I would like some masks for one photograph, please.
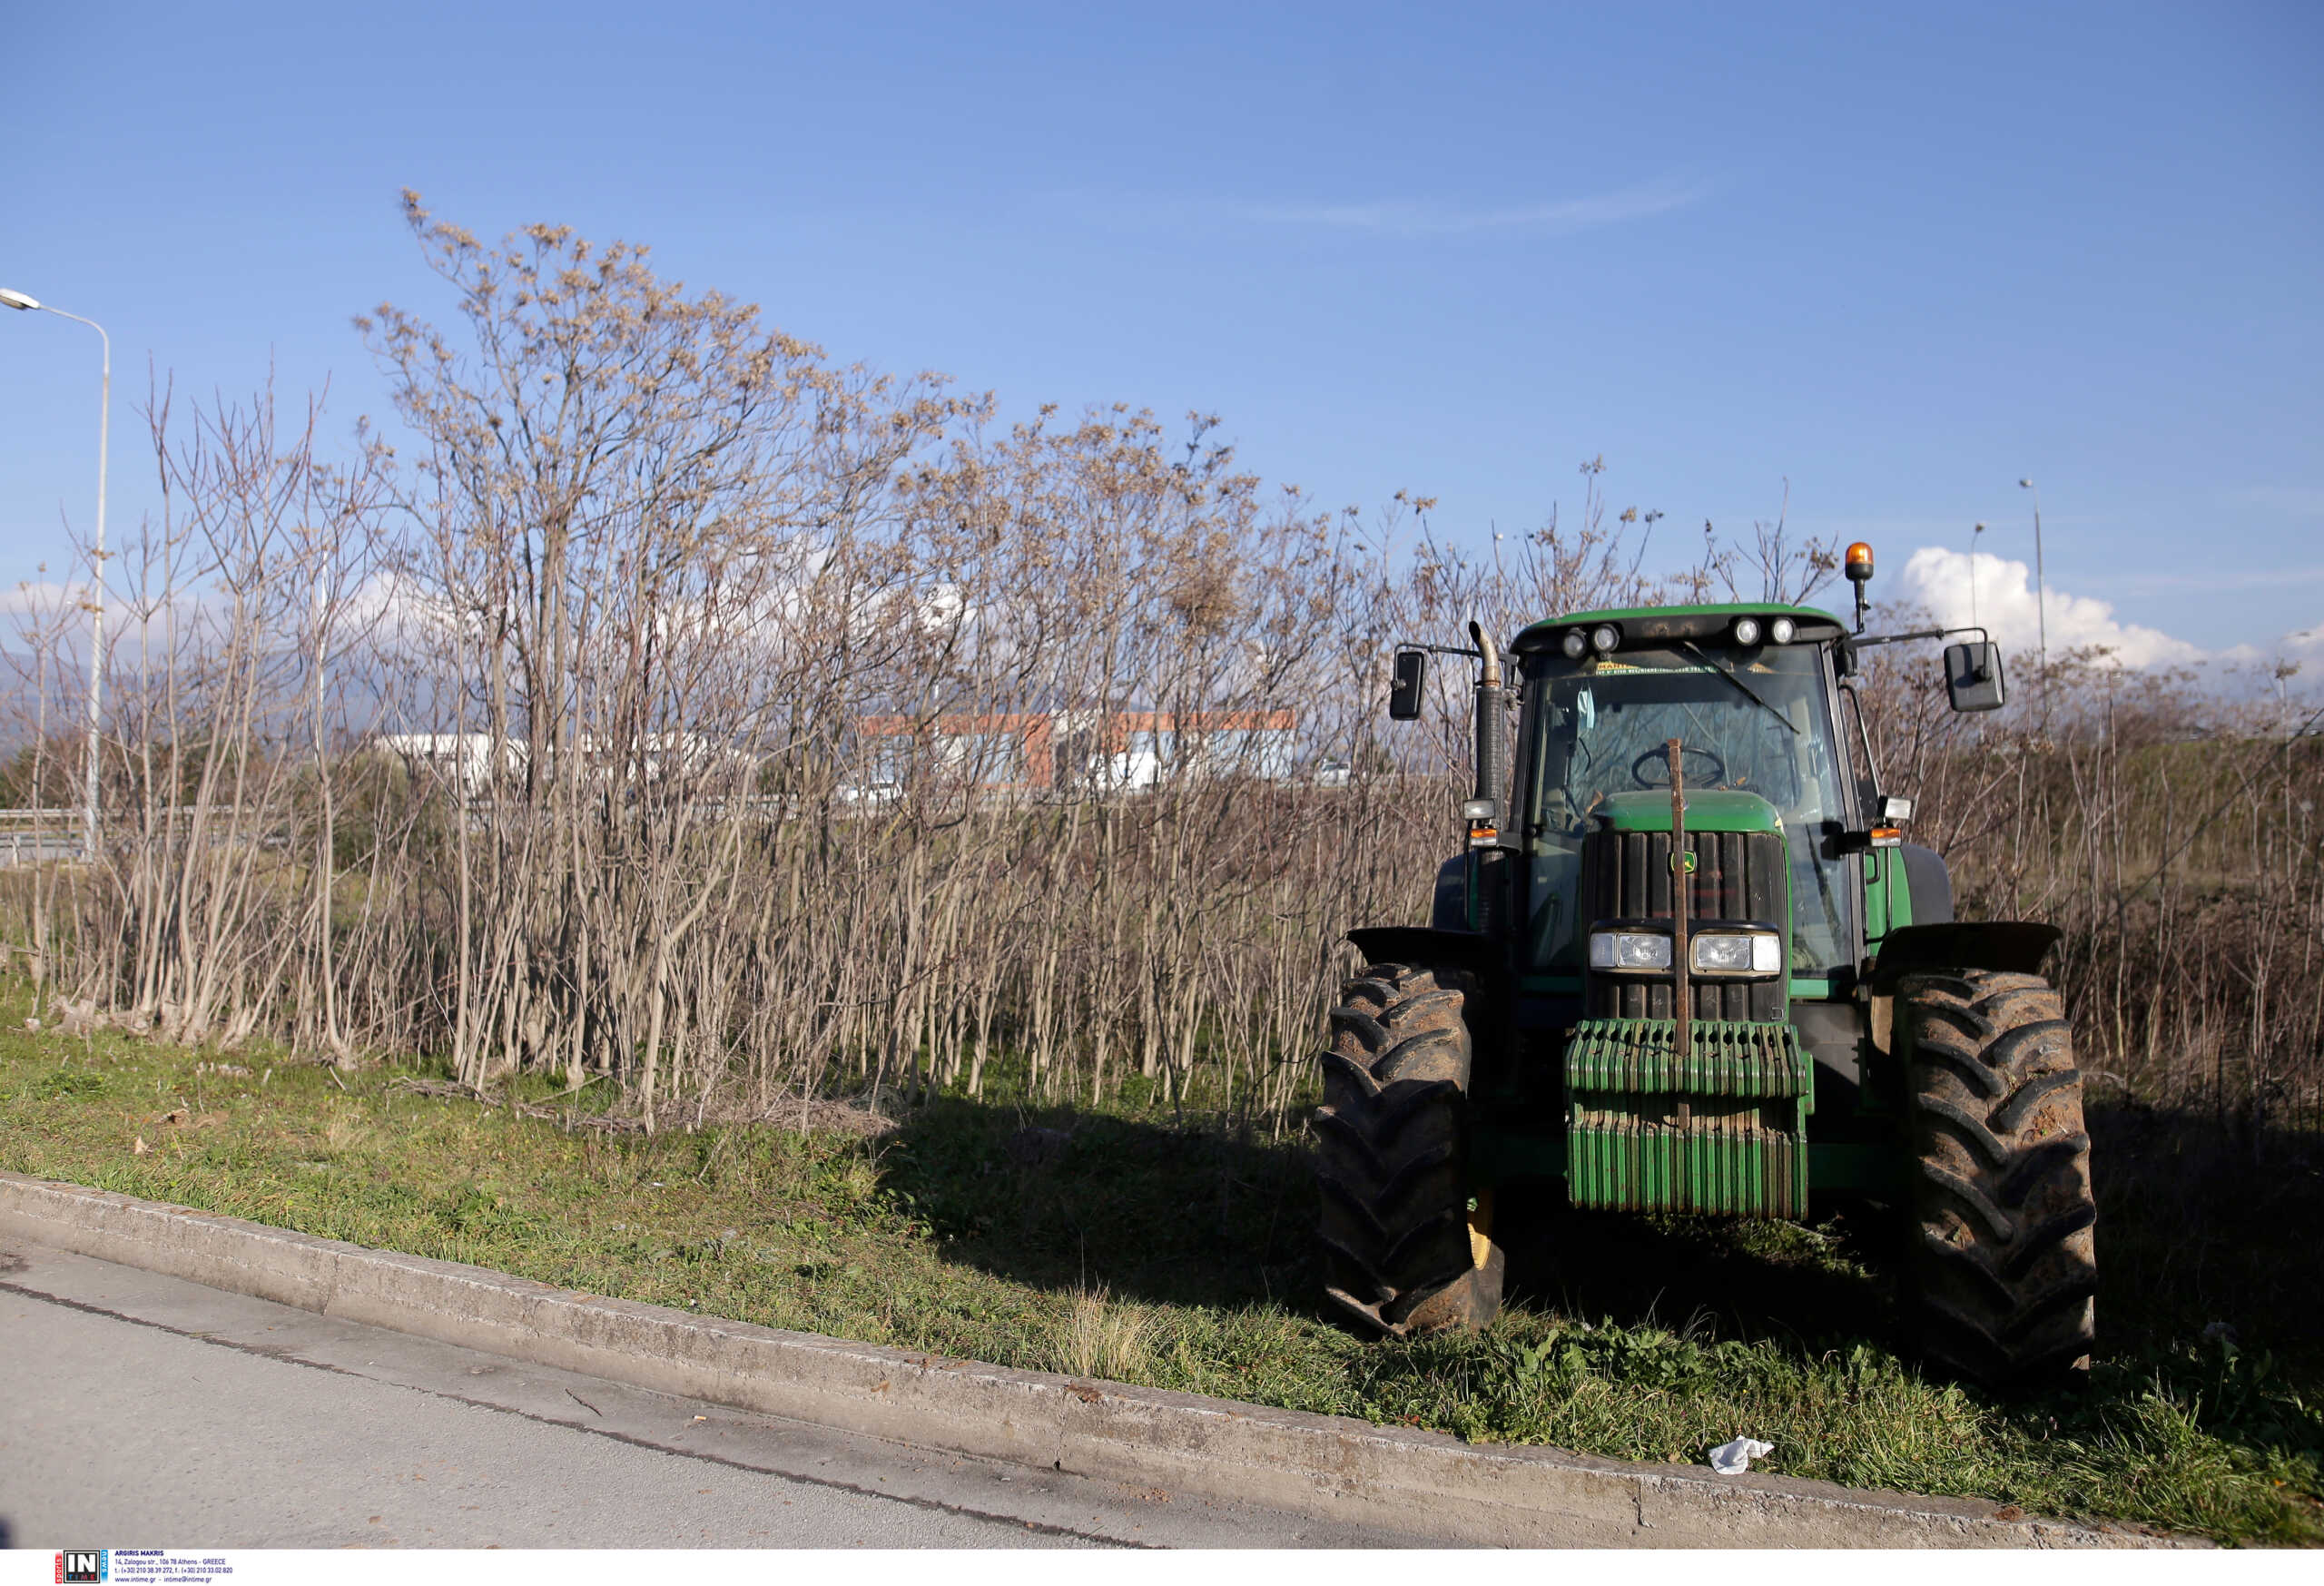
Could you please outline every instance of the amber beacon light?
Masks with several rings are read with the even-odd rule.
[[[1866,606],[1866,586],[1874,574],[1874,553],[1868,542],[1858,541],[1850,544],[1845,554],[1844,574],[1854,587],[1855,627],[1860,634],[1864,629]]]

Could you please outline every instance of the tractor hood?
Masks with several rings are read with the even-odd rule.
[[[1778,814],[1771,802],[1757,794],[1734,790],[1690,791],[1685,794],[1685,822],[1689,832],[1777,833],[1781,829]],[[1592,813],[1603,830],[1613,832],[1669,832],[1671,828],[1671,798],[1667,792],[1614,793],[1604,797]]]

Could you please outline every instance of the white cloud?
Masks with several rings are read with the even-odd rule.
[[[2181,567],[2160,572],[2118,577],[2112,581],[2119,589],[2138,594],[2168,594],[2177,596],[2232,593],[2252,589],[2280,589],[2287,586],[2324,582],[2324,565],[2259,567],[2240,570],[2224,567],[2208,572]]]
[[[86,580],[66,583],[45,579],[22,581],[0,593],[0,638],[12,643],[31,641],[43,635],[59,637],[70,647],[86,629],[89,619],[88,606],[92,586]],[[104,605],[105,626],[116,635],[134,631],[140,620],[139,612],[116,591],[109,590]]]
[[[2299,486],[2249,486],[2230,493],[2230,500],[2237,505],[2300,517],[2324,517],[2324,488]]]
[[[1253,218],[1275,223],[1308,225],[1412,237],[1518,231],[1565,234],[1658,215],[1691,204],[1707,194],[1706,187],[1663,182],[1579,199],[1495,208],[1459,208],[1427,202],[1389,201],[1329,205],[1287,205],[1251,209]]]
[[[2037,604],[2031,565],[1985,553],[1970,555],[1932,546],[1915,550],[1902,572],[1903,592],[1946,626],[1983,625],[2009,654],[2034,649],[2045,616],[2048,647],[2053,655],[2084,646],[2105,646],[2115,664],[2139,668],[2201,661],[2207,656],[2198,646],[2153,628],[2120,622],[2110,602],[2053,589]]]
[[[69,584],[44,579],[23,581],[0,591],[0,615],[53,620],[56,615],[77,606],[88,586],[85,580]]]
[[[1052,200],[1098,222],[1145,231],[1189,228],[1300,230],[1412,240],[1504,236],[1562,236],[1644,220],[1691,206],[1713,192],[1708,183],[1664,179],[1599,193],[1553,200],[1467,205],[1431,199],[1387,197],[1335,202],[1287,198],[1259,202],[1217,194],[1177,197],[1070,189],[1056,192]]]

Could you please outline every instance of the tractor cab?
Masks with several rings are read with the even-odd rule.
[[[1859,955],[1858,871],[1847,833],[1857,827],[1856,796],[1834,710],[1833,643],[1845,630],[1822,612],[1743,606],[1707,608],[1689,616],[1613,611],[1525,629],[1512,647],[1521,674],[1512,831],[1520,852],[1525,968],[1540,973],[1580,972],[1589,965],[1589,921],[1581,917],[1585,853],[1593,832],[1667,830],[1672,780],[1667,745],[1677,740],[1691,830],[1774,836],[1775,842],[1733,843],[1737,863],[1720,866],[1713,918],[1747,913],[1753,884],[1766,890],[1763,926],[1782,933],[1781,962],[1761,973],[1817,979],[1845,973]],[[1616,918],[1649,911],[1623,898],[1620,876],[1599,878]],[[1738,862],[1765,848],[1758,865]]]

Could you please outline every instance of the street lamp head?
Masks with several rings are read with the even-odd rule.
[[[2018,482],[2020,488],[2033,488],[2034,481],[2029,478],[2022,478]]]
[[[21,311],[37,310],[42,306],[37,300],[25,293],[11,289],[0,288],[0,304]]]

